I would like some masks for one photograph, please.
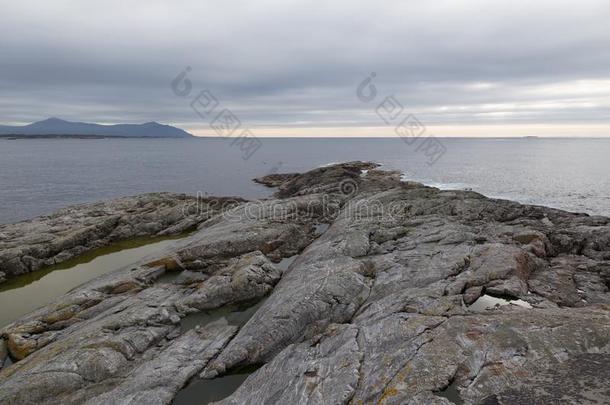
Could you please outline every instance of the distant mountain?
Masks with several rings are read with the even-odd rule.
[[[23,126],[4,126],[0,125],[0,135],[41,136],[87,136],[130,137],[171,138],[180,138],[191,137],[192,135],[181,129],[167,125],[160,124],[156,122],[150,122],[142,124],[127,124],[105,125],[77,122],[71,122],[55,118],[48,119]]]

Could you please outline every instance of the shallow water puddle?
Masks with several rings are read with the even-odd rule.
[[[34,272],[25,274],[11,279],[0,285],[0,328],[5,326],[24,315],[49,303],[78,286],[99,276],[116,270],[134,263],[148,256],[171,246],[176,240],[184,237],[184,235],[168,238],[139,238],[116,243],[110,246],[90,251],[74,259]]]
[[[4,363],[2,367],[0,367],[0,369],[3,368],[5,368],[13,364],[13,362],[9,355],[7,355],[4,361]]]
[[[166,271],[154,281],[157,283],[164,284],[172,284],[175,282],[180,280],[182,272],[178,271]]]
[[[186,387],[179,391],[172,404],[205,404],[223,399],[232,394],[243,382],[246,378],[260,367],[260,366],[249,366],[228,373],[220,377],[212,379],[203,379],[196,377],[191,380]],[[242,327],[264,303],[266,298],[253,305],[248,307],[244,306],[238,307],[225,307],[214,310],[201,312],[189,315],[181,320],[181,324],[183,331],[211,324],[219,323],[225,325],[232,325]]]
[[[327,231],[330,225],[326,223],[325,223],[314,224],[315,228],[315,232],[316,236],[320,236],[321,235]]]
[[[277,268],[283,272],[285,272],[296,259],[299,255],[298,254],[287,258],[282,259],[281,261],[275,264],[276,268]]]
[[[531,309],[532,307],[529,303],[525,301],[520,299],[510,300],[496,297],[488,295],[483,295],[467,308],[474,311],[480,311],[484,310],[493,309],[500,306],[513,305],[519,306],[524,308]]]
[[[206,404],[224,399],[234,393],[241,384],[245,381],[248,376],[257,370],[260,366],[256,365],[243,368],[216,378],[206,380],[198,378],[193,379],[187,386],[178,393],[173,402],[174,405]]]
[[[203,327],[213,323],[223,325],[243,326],[262,305],[266,299],[263,299],[256,304],[249,306],[244,305],[236,306],[227,306],[216,309],[194,313],[182,318],[181,323],[182,330],[185,331],[192,329],[198,326]]]
[[[446,388],[440,391],[434,393],[436,396],[443,397],[447,399],[453,403],[453,404],[458,405],[464,404],[464,402],[460,395],[459,391],[457,388],[458,385],[456,380],[453,380]]]
[[[0,338],[0,370],[5,367],[7,367],[12,364],[12,362],[9,355],[8,350],[7,344],[5,340]]]

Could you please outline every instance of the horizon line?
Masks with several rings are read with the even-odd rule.
[[[441,138],[523,138],[528,137],[551,138],[610,138],[610,124],[540,124],[487,124],[453,125],[434,125],[424,126],[425,130],[418,135],[422,137],[433,136]],[[244,126],[244,128],[240,128],[231,136],[236,137],[247,128],[256,138],[393,138],[400,137],[393,126],[330,127],[319,126],[315,127],[258,127],[254,126],[249,128]],[[184,130],[197,137],[220,137],[210,128],[188,128]]]

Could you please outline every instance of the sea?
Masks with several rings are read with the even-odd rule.
[[[362,160],[377,162],[387,169],[400,170],[405,180],[412,180],[443,189],[471,189],[490,197],[507,199],[596,215],[610,216],[610,139],[570,138],[435,138],[435,145],[413,144],[398,138],[259,138],[256,144],[246,144],[227,138],[159,139],[0,139],[0,223],[11,223],[50,213],[68,205],[148,192],[168,191],[198,195],[239,196],[249,198],[268,197],[272,191],[250,180],[271,173],[298,172],[341,161]]]

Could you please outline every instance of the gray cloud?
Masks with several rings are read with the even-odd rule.
[[[426,122],[444,124],[605,122],[610,115],[610,26],[607,22],[610,6],[607,1],[419,1],[331,2],[253,1],[245,5],[240,2],[183,1],[179,2],[122,0],[80,2],[62,0],[47,2],[28,1],[4,2],[0,38],[0,123],[28,122],[50,116],[97,122],[140,122],[154,120],[195,128],[204,126],[185,101],[173,95],[168,84],[187,65],[192,67],[190,77],[196,89],[208,88],[248,126],[372,126],[380,124],[370,107],[355,99],[355,86],[372,71],[377,73],[375,84],[383,96],[391,94]]]

